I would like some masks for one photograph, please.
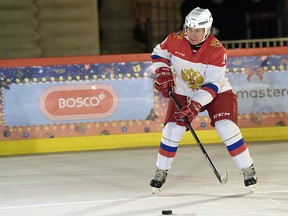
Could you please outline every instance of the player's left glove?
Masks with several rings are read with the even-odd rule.
[[[176,124],[182,126],[186,126],[185,120],[184,120],[186,117],[190,124],[194,119],[195,119],[202,107],[203,106],[199,103],[195,101],[190,101],[189,103],[177,112],[175,114],[176,122],[177,120]]]

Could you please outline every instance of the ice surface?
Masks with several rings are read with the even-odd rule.
[[[9,216],[106,216],[160,216],[163,209],[172,209],[173,215],[202,216],[229,216],[233,215],[266,216],[281,216],[288,215],[288,170],[287,166],[288,142],[247,143],[259,178],[258,190],[252,193],[243,185],[243,176],[230,157],[223,144],[203,145],[217,169],[223,175],[228,168],[229,181],[225,184],[220,184],[197,145],[185,146],[180,146],[166,182],[160,194],[153,195],[149,183],[155,172],[155,164],[158,147],[120,150],[98,151],[56,154],[4,157],[0,157],[0,215]]]

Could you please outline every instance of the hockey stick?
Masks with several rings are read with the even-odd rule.
[[[225,184],[228,180],[228,175],[227,170],[226,168],[226,172],[224,176],[221,176],[215,167],[206,151],[203,146],[197,135],[191,125],[187,118],[184,118],[185,123],[189,130],[193,136],[196,142],[200,148],[203,154],[208,161],[209,164],[217,178],[221,184]],[[172,93],[173,92],[170,88],[169,91],[169,95],[173,102],[179,111],[181,108],[178,102],[175,97],[174,97]]]

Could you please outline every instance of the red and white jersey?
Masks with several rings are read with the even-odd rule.
[[[225,75],[226,68],[227,52],[223,45],[211,34],[206,39],[199,50],[193,52],[190,43],[185,37],[183,32],[178,33],[172,33],[160,44],[155,47],[151,55],[153,64],[152,66],[154,70],[160,67],[170,67],[175,75],[175,93],[187,96],[198,102],[203,106],[211,102],[215,98],[217,94],[232,89]]]

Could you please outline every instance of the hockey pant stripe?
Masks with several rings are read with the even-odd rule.
[[[175,157],[177,150],[178,147],[174,147],[168,146],[161,142],[160,145],[159,150],[159,154],[168,158],[172,158]]]
[[[241,139],[235,143],[229,146],[227,146],[227,148],[229,152],[232,157],[235,156],[239,155],[240,154],[246,150],[247,148],[246,142],[245,144],[243,137],[242,139]]]

